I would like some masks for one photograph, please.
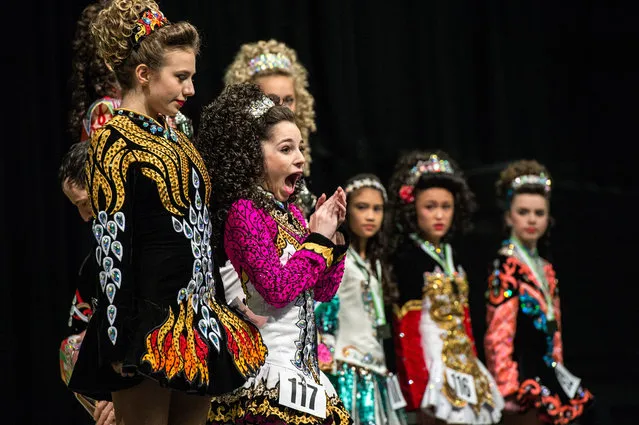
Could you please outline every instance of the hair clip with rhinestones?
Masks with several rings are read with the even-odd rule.
[[[138,47],[142,40],[154,31],[166,25],[170,24],[169,20],[164,16],[162,12],[158,10],[146,9],[137,20],[131,36],[134,46]]]
[[[513,190],[517,190],[519,188],[524,185],[530,185],[543,186],[544,191],[548,193],[551,191],[551,179],[547,177],[543,172],[538,175],[534,174],[522,175],[517,177],[512,181],[510,186]]]
[[[419,160],[410,170],[404,185],[402,185],[399,191],[400,199],[405,203],[411,203],[415,201],[414,192],[414,186],[422,175],[427,173],[436,174],[434,173],[454,174],[454,169],[448,160],[441,159],[435,154],[431,154],[428,160]]]
[[[271,99],[266,96],[262,96],[261,98],[252,102],[249,107],[248,111],[251,116],[256,119],[264,115],[271,107],[275,106],[275,103]]]

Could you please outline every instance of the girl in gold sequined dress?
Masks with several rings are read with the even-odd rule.
[[[412,152],[400,158],[390,185],[389,235],[392,268],[399,296],[394,311],[394,331],[398,373],[408,411],[416,411],[421,423],[489,424],[499,423],[503,400],[490,374],[476,356],[468,305],[468,282],[464,270],[455,261],[449,239],[455,227],[463,226],[474,206],[473,197],[456,164],[443,152]]]

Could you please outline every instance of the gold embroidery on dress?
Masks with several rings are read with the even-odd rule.
[[[468,304],[468,285],[465,276],[456,276],[454,280],[440,272],[434,273],[425,273],[426,281],[423,289],[424,295],[428,297],[431,303],[429,314],[438,327],[446,331],[442,337],[443,341],[442,358],[444,365],[456,371],[472,375],[474,379],[478,403],[471,406],[474,411],[478,413],[484,403],[494,408],[494,403],[488,380],[478,366],[471,343],[464,326],[465,315],[464,311]],[[461,408],[469,403],[457,397],[453,388],[447,381],[447,377],[444,372],[442,391],[454,407]],[[453,285],[457,285],[457,291],[454,290]]]
[[[178,142],[170,141],[158,135],[153,135],[142,129],[126,116],[116,116],[110,120],[108,124],[97,132],[92,139],[86,168],[87,174],[90,178],[91,196],[95,210],[98,202],[99,193],[103,192],[106,199],[105,211],[110,214],[121,209],[125,198],[124,185],[130,165],[134,163],[140,164],[142,174],[156,183],[161,201],[166,210],[181,217],[189,204],[189,188],[191,173],[190,162],[198,171],[205,191],[204,200],[208,204],[210,193],[210,183],[208,173],[200,156],[191,143],[183,134],[178,133]],[[128,143],[122,136],[112,144],[108,143],[110,138],[115,137],[113,129],[129,138]]]
[[[322,256],[326,262],[326,266],[327,268],[331,266],[333,262],[333,249],[329,247],[315,243],[307,242],[301,245],[301,249],[305,249],[316,253]]]
[[[395,316],[400,321],[408,312],[413,311],[418,311],[422,309],[422,300],[408,300],[401,308],[396,304],[393,305],[393,308]]]
[[[291,213],[288,214],[278,209],[273,209],[270,214],[279,226],[277,227],[283,227],[292,234],[300,236],[305,236],[309,234],[309,230],[303,226],[301,222]],[[289,220],[289,214],[292,218],[292,224]]]
[[[276,417],[283,423],[297,425],[319,425],[327,421],[321,418],[280,405],[278,401],[279,397],[279,382],[274,388],[267,388],[262,380],[249,388],[241,388],[231,393],[213,397],[208,416],[208,423],[234,423],[239,418],[247,418],[258,416],[263,418]],[[333,417],[337,420],[331,422],[335,425],[348,425],[350,416],[339,398],[335,395],[330,397],[327,394],[326,403],[326,412],[327,418]]]
[[[93,206],[94,212],[97,210],[98,196],[101,189],[104,194],[106,203],[105,208],[108,212],[112,212],[120,210],[124,202],[124,183],[129,166],[134,160],[129,150],[126,149],[127,144],[124,140],[120,138],[112,144],[107,152],[104,152],[105,145],[111,134],[111,130],[103,127],[95,134],[89,147],[88,156],[85,168],[86,174],[90,178],[89,182],[90,194]]]
[[[247,301],[250,299],[250,295],[247,288],[247,283],[249,280],[249,278],[245,270],[242,269],[241,272],[240,277],[240,281],[242,289]]]
[[[276,245],[278,256],[280,259],[284,253],[284,249],[289,245],[292,245],[296,251],[299,250],[301,245],[299,241],[292,235],[278,226],[278,229],[276,239]]]

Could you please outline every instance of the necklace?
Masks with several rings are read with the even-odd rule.
[[[423,251],[437,262],[443,269],[446,275],[452,277],[456,275],[453,259],[451,246],[447,243],[443,245],[443,249],[435,247],[431,242],[420,238],[416,233],[411,233],[409,236]]]
[[[258,191],[273,202],[276,208],[275,208],[270,211],[270,215],[274,218],[276,222],[295,234],[300,235],[305,235],[309,233],[307,228],[305,228],[301,222],[291,213],[288,202],[283,202],[276,199],[274,194],[257,185]]]
[[[143,127],[147,131],[152,134],[176,142],[178,139],[177,133],[168,125],[162,125],[152,118],[126,109],[117,109],[117,115],[126,116]]]

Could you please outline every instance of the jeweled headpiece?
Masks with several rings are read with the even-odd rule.
[[[170,23],[160,10],[156,10],[146,9],[138,19],[135,26],[131,37],[134,46],[139,46],[142,40],[154,31]]]
[[[516,190],[524,185],[532,185],[543,186],[545,192],[548,193],[551,191],[551,179],[547,177],[543,172],[538,175],[532,174],[518,176],[512,181],[510,185],[512,190]]]
[[[414,186],[422,175],[426,173],[433,173],[454,174],[454,170],[449,161],[444,159],[440,159],[436,154],[431,154],[428,160],[420,160],[409,170],[409,175],[406,179],[405,184],[400,188],[399,193],[400,199],[405,203],[411,203],[415,201],[414,192]]]
[[[261,98],[251,102],[250,106],[248,111],[251,116],[256,119],[264,115],[271,107],[275,106],[275,103],[271,99],[266,96],[262,96]]]
[[[345,187],[345,191],[347,194],[359,189],[363,188],[368,187],[376,189],[380,191],[385,203],[387,200],[387,194],[386,190],[382,184],[378,181],[367,177],[368,178],[359,179],[355,180]]]
[[[290,70],[292,66],[291,59],[280,53],[264,53],[252,58],[249,62],[249,75],[251,76],[268,69],[279,69]]]

